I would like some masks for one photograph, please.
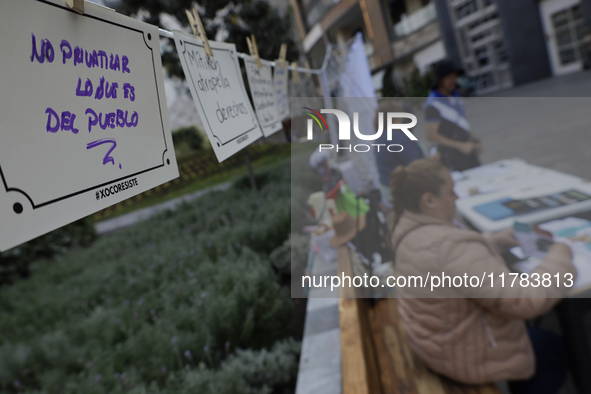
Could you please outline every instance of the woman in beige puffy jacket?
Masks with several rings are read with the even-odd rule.
[[[510,288],[510,272],[499,252],[503,248],[516,245],[511,229],[495,234],[483,234],[459,228],[454,223],[456,193],[449,171],[435,160],[424,159],[413,162],[406,167],[399,166],[392,174],[391,189],[396,217],[391,239],[395,254],[396,274],[400,276],[453,276],[486,278],[482,287],[449,286],[430,289],[430,284],[425,288],[410,286],[398,288],[400,313],[410,346],[420,359],[436,372],[458,381],[471,384],[481,384],[508,379],[512,393],[556,393],[566,378],[566,358],[560,337],[552,333],[535,329],[527,329],[524,321],[548,312],[564,295],[567,290],[564,286],[556,287],[555,280],[550,287],[523,287],[518,284]],[[556,275],[574,280],[576,275],[570,248],[563,243],[555,243],[550,248],[544,260],[533,273]],[[504,288],[499,277],[505,273]],[[495,281],[490,286],[491,274]]]

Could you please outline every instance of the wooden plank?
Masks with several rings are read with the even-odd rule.
[[[400,324],[400,319],[398,313],[398,304],[396,299],[382,299],[377,302],[372,313],[374,328],[373,332],[382,338],[383,347],[377,346],[378,359],[383,363],[379,366],[382,371],[381,381],[385,393],[424,394],[448,394],[438,375],[427,369],[424,364],[413,355],[407,343],[403,329]],[[389,374],[393,378],[387,378]],[[375,342],[378,343],[378,337]]]
[[[343,384],[343,394],[371,394],[370,383],[368,382],[367,367],[363,350],[362,332],[359,322],[359,315],[357,299],[349,298],[341,298],[339,301],[339,316],[341,335],[342,380]]]
[[[415,381],[419,394],[446,394],[448,393],[441,381],[438,375],[429,370],[421,361],[415,358],[416,362],[415,363]]]
[[[341,342],[343,389],[343,394],[380,394],[381,390],[374,348],[368,318],[368,300],[355,297],[355,288],[345,289],[341,288],[341,297],[339,301],[339,317],[341,333]],[[341,247],[337,250],[338,258],[338,273],[351,276],[353,272],[349,255],[349,248]]]
[[[353,270],[351,266],[351,262],[349,256],[349,248],[346,246],[342,246],[337,249],[337,275],[341,277],[343,275],[353,277]],[[339,293],[341,298],[355,298],[357,294],[356,293],[356,289],[353,287],[342,287],[339,288]]]
[[[384,394],[416,394],[417,391],[413,375],[406,372],[413,368],[408,363],[408,359],[401,345],[400,336],[394,323],[394,319],[397,313],[396,300],[390,299],[383,299],[378,301],[370,313],[370,319],[372,327],[372,333],[376,347],[376,352],[380,373],[380,380]]]
[[[363,349],[366,365],[366,370],[368,382],[371,391],[369,392],[378,394],[382,392],[380,381],[380,372],[377,359],[375,342],[371,332],[371,328],[369,318],[369,311],[371,310],[370,301],[372,300],[360,298],[356,299],[358,306],[360,326],[362,335],[363,345]]]

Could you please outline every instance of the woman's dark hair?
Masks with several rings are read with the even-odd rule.
[[[405,209],[416,213],[420,213],[420,198],[425,193],[430,192],[439,197],[440,190],[445,181],[442,177],[442,171],[446,169],[439,161],[428,158],[413,161],[407,167],[399,166],[392,172],[390,186],[393,201],[395,218],[393,228],[396,224]]]

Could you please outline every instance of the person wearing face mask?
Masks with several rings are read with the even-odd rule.
[[[418,357],[434,371],[457,381],[469,384],[482,384],[507,380],[512,394],[527,393],[557,393],[566,378],[567,360],[561,336],[543,330],[526,328],[525,321],[548,312],[568,291],[564,286],[532,287],[501,285],[498,281],[491,287],[488,280],[489,273],[496,279],[503,273],[508,277],[510,272],[500,254],[503,248],[517,245],[511,229],[496,234],[480,233],[460,228],[454,224],[456,194],[449,170],[435,160],[421,159],[413,162],[406,167],[398,166],[392,174],[391,183],[395,217],[391,235],[391,243],[395,256],[396,276],[440,276],[488,275],[483,287],[451,287],[440,293],[409,286],[397,288],[399,310],[409,345]],[[562,243],[555,243],[549,249],[544,260],[532,273],[556,275],[575,274],[570,247]]]
[[[472,133],[457,91],[457,77],[464,72],[455,66],[453,62],[445,59],[433,65],[436,80],[432,90],[425,103],[426,136],[428,140],[435,143],[438,151],[441,155],[441,162],[452,171],[463,171],[480,165],[479,156],[482,152],[482,146],[478,138]]]

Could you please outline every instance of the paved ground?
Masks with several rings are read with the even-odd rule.
[[[591,72],[584,71],[553,78],[549,78],[511,89],[488,95],[488,97],[591,97]]]
[[[583,72],[561,77],[548,79],[499,93],[492,96],[472,99],[467,102],[467,115],[473,130],[482,140],[484,148],[482,159],[485,163],[505,158],[519,157],[533,164],[555,169],[585,178],[591,178],[591,76],[591,72]]]

